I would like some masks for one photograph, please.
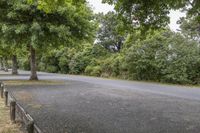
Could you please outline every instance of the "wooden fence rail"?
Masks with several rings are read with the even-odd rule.
[[[5,104],[5,106],[10,106],[10,118],[13,123],[15,123],[16,119],[17,116],[21,121],[22,121],[25,126],[27,133],[42,133],[42,132],[39,127],[35,124],[33,119],[23,108],[16,100],[11,91],[10,93],[6,88],[5,90],[5,85],[1,82],[0,81],[1,97],[2,98],[4,98]]]

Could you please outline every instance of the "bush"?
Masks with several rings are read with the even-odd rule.
[[[100,66],[95,66],[93,69],[92,73],[91,71],[91,76],[101,76],[101,72],[102,70]]]
[[[110,76],[117,77],[119,76],[126,71],[126,68],[123,67],[125,67],[124,56],[123,56],[120,54],[112,54],[109,58],[105,58],[107,59],[101,61],[102,73],[104,73],[103,75],[107,76],[106,77]]]
[[[46,67],[45,63],[41,62],[38,64],[38,70],[43,71],[47,71],[46,68]]]
[[[84,53],[80,52],[76,54],[72,59],[69,64],[70,73],[75,74],[79,74],[84,73],[86,67],[89,65],[90,61],[90,57],[86,56],[84,56]]]
[[[87,66],[85,70],[85,74],[90,75],[90,77],[93,70],[93,66]]]
[[[85,72],[87,75],[94,76],[101,76],[102,68],[99,66],[87,66],[85,70]]]
[[[24,59],[19,59],[18,63],[19,67],[20,68],[24,70],[30,71],[30,63],[28,59],[26,58],[22,58]]]
[[[61,74],[62,73],[66,73],[64,74],[69,73],[70,69],[69,68],[69,59],[68,61],[67,57],[63,56],[64,57],[60,57],[59,60],[59,66]]]
[[[48,67],[47,65],[46,71],[51,73],[55,73],[58,72],[58,68],[55,66],[51,66],[50,64]]]
[[[192,41],[186,39],[178,34],[166,32],[162,32],[154,35],[150,35],[147,39],[139,41],[129,49],[126,55],[126,62],[128,65],[128,71],[129,75],[132,79],[143,80],[160,81],[164,82],[184,84],[191,83],[195,83],[199,82],[198,79],[200,71],[198,68],[200,64],[199,59],[199,48],[198,44]]]

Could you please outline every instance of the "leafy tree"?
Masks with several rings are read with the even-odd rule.
[[[75,54],[74,55],[71,59],[69,63],[69,65],[70,73],[75,74],[80,74],[84,72],[86,67],[90,64],[91,60],[92,56],[91,58],[92,48],[87,46],[88,47],[86,47],[82,50],[78,52]]]
[[[5,67],[4,63],[5,51],[5,48],[4,50],[0,44],[0,69],[3,70],[4,70],[4,65]]]
[[[99,23],[100,23],[99,28],[97,35],[97,44],[99,44],[106,48],[107,49],[114,52],[118,51],[118,53],[121,49],[125,39],[125,35],[123,35],[122,31],[119,30],[123,27],[123,22],[116,16],[118,15],[113,12],[108,12],[106,15],[102,14],[97,14],[97,16]]]
[[[37,70],[36,65],[36,53],[37,49],[45,49],[50,46],[68,45],[75,44],[84,40],[89,40],[92,38],[92,34],[94,30],[94,26],[92,20],[91,22],[92,17],[92,13],[84,1],[81,2],[60,0],[55,2],[57,3],[52,6],[48,1],[44,0],[37,1],[27,0],[29,1],[23,0],[16,1],[10,0],[3,2],[10,6],[7,8],[5,16],[7,21],[0,21],[3,23],[2,28],[4,36],[8,37],[12,37],[11,35],[16,36],[14,37],[19,39],[16,41],[18,44],[28,48],[30,52],[31,75],[30,78],[32,80],[36,80],[38,79],[36,71]]]
[[[0,54],[1,66],[1,70],[6,70],[4,71],[8,72],[8,68],[9,64],[8,66],[8,60],[10,56],[10,52],[9,54],[10,49],[7,47],[3,47],[5,46],[1,44],[0,47]]]
[[[200,72],[198,68],[199,66],[199,47],[197,42],[189,40],[184,37],[178,33],[173,33],[169,31],[158,31],[153,35],[149,34],[145,40],[136,41],[138,42],[130,48],[126,55],[126,61],[128,65],[128,72],[132,79],[143,80],[160,81],[174,83],[199,83],[199,77]]]
[[[199,24],[197,20],[194,16],[193,18],[183,18],[179,21],[181,25],[180,24],[181,32],[185,37],[186,37],[190,39],[195,40],[200,42],[200,22]]]
[[[42,48],[43,53],[38,50],[40,54],[38,55],[39,63],[39,70],[51,72],[56,72],[78,74],[85,74],[93,76],[113,77],[117,77],[125,79],[144,80],[156,81],[163,82],[183,84],[200,84],[200,70],[199,72],[200,62],[199,43],[191,39],[189,39],[181,34],[172,32],[169,30],[159,30],[154,32],[148,31],[145,40],[143,37],[141,40],[142,33],[139,31],[135,32],[135,34],[129,34],[121,51],[117,53],[113,53],[106,49],[100,45],[90,45],[92,44],[82,45],[78,49],[67,47],[62,46],[53,50],[50,46],[45,52]]]
[[[106,2],[115,6],[115,9],[126,22],[128,24],[129,24],[135,28],[139,27],[143,30],[145,30],[151,28],[159,28],[165,26],[169,23],[169,18],[168,13],[169,15],[170,10],[184,9],[187,13],[188,16],[198,16],[198,20],[200,20],[199,13],[200,15],[200,1],[198,0],[147,0],[103,0],[103,2]]]
[[[69,68],[68,66],[69,62],[69,58],[68,60],[70,54],[68,50],[69,49],[65,47],[61,47],[57,49],[53,49],[49,48],[45,51],[43,51],[41,55],[38,56],[39,62],[39,70],[41,71],[54,72],[58,72],[67,73],[69,72]]]
[[[200,58],[199,49],[200,51],[199,45],[196,41],[192,41],[182,37],[182,35],[178,34],[177,34],[168,39],[169,40],[170,48],[168,53],[170,53],[168,56],[170,57],[168,61],[166,62],[168,63],[166,69],[162,72],[166,75],[163,76],[164,81],[170,82],[173,83],[189,83],[196,84],[200,82],[199,77],[200,79],[200,70],[199,72],[200,61],[199,56]]]
[[[12,73],[13,75],[17,75],[18,73],[17,66],[18,68],[17,61],[17,50],[20,49],[16,47],[16,43],[11,42],[15,39],[10,40],[6,40],[5,38],[6,37],[2,35],[0,38],[1,38],[1,42],[0,43],[1,45],[0,49],[3,51],[1,52],[2,56],[9,58],[12,58]]]

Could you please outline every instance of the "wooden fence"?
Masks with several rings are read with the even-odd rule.
[[[13,123],[15,123],[17,117],[18,118],[19,118],[25,126],[25,129],[27,133],[42,133],[42,132],[39,128],[34,122],[34,120],[23,108],[17,101],[13,95],[11,91],[10,93],[5,87],[4,83],[2,82],[0,82],[0,88],[1,94],[1,98],[4,98],[5,103],[5,107],[6,106],[10,108],[10,118]]]

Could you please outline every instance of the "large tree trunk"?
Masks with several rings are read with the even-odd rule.
[[[30,55],[31,53],[30,57],[30,61],[31,73],[30,80],[38,80],[37,73],[36,59],[36,52],[34,48],[30,45]]]
[[[13,75],[17,75],[18,73],[18,71],[17,68],[18,70],[17,66],[18,68],[17,57],[18,56],[14,55],[12,57],[12,73]]]
[[[5,68],[4,71],[7,72],[8,72],[8,60],[6,56],[4,59]]]
[[[1,56],[0,61],[0,69],[3,70],[4,70],[3,58]]]

